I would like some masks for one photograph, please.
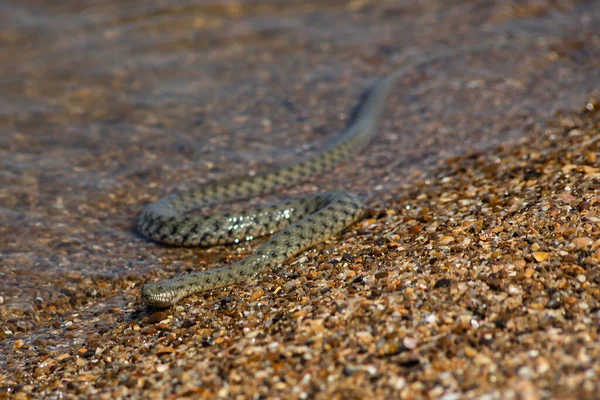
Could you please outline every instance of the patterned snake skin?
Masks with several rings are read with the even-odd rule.
[[[251,197],[274,191],[279,188],[292,185],[318,173],[328,170],[362,150],[374,136],[376,123],[382,113],[390,91],[397,79],[411,69],[430,63],[462,55],[471,55],[478,52],[506,46],[515,47],[530,43],[526,41],[511,42],[505,39],[476,46],[460,47],[439,52],[408,61],[404,65],[376,83],[357,112],[353,123],[335,140],[316,156],[286,168],[279,169],[259,175],[220,182],[212,182],[185,192],[174,193],[148,206],[139,217],[138,229],[141,234],[154,241],[173,245],[190,246],[208,246],[239,242],[279,231],[247,258],[225,267],[182,275],[159,283],[150,283],[143,286],[141,295],[146,304],[155,307],[167,307],[192,294],[241,282],[281,263],[290,257],[336,234],[360,218],[364,208],[363,202],[356,193],[341,191],[316,194],[261,207],[251,208],[239,213],[230,213],[207,216],[187,213],[194,209]]]

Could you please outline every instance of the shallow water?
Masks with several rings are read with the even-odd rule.
[[[551,51],[538,49],[493,51],[420,69],[399,82],[375,143],[347,167],[313,180],[297,191],[345,187],[365,192],[376,190],[393,196],[395,188],[444,158],[518,139],[532,123],[539,122],[559,109],[579,109],[600,85],[598,42],[599,2],[562,2],[560,7],[531,2],[363,1],[133,1],[1,2],[0,7],[0,199],[0,315],[7,331],[28,330],[40,320],[86,304],[119,297],[120,291],[187,268],[210,267],[236,249],[195,250],[160,247],[134,234],[135,220],[143,205],[182,185],[252,172],[298,160],[343,127],[362,93],[379,77],[412,56],[444,47],[524,33],[558,41]]]

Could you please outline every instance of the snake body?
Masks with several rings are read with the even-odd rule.
[[[382,113],[391,89],[398,78],[415,67],[462,54],[470,54],[493,47],[503,46],[512,42],[502,40],[476,46],[467,46],[443,51],[406,62],[403,66],[377,82],[357,111],[354,120],[341,135],[313,157],[288,167],[249,177],[234,179],[223,182],[212,182],[187,191],[174,193],[146,207],[138,221],[138,231],[149,239],[166,244],[186,246],[208,246],[240,242],[279,231],[249,256],[228,266],[200,272],[194,272],[156,283],[150,283],[143,286],[141,295],[146,304],[155,307],[167,307],[192,294],[241,282],[284,261],[290,257],[336,234],[360,218],[364,210],[364,202],[356,193],[344,191],[322,193],[285,201],[272,205],[247,209],[243,212],[213,215],[196,215],[187,213],[194,209],[255,196],[298,183],[313,175],[327,170],[365,148],[374,135],[376,123]]]

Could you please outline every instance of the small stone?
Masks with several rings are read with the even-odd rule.
[[[453,236],[446,235],[441,238],[439,242],[440,245],[447,245],[455,241]]]
[[[508,290],[509,293],[515,295],[517,295],[521,293],[521,290],[517,287],[513,285],[509,285]]]
[[[448,287],[452,285],[453,281],[452,279],[444,278],[437,280],[436,283],[434,285],[434,289],[443,288],[444,288]]]
[[[580,211],[585,211],[590,209],[590,205],[589,201],[582,201],[578,203],[577,208]]]
[[[21,339],[17,339],[19,340],[16,340],[13,346],[13,349],[19,349],[23,347],[24,343],[25,342]]]
[[[433,258],[442,259],[444,258],[444,254],[438,251],[434,250],[429,253],[429,256]]]
[[[419,233],[423,228],[423,225],[420,225],[418,224],[413,226],[409,229],[409,233],[414,235],[415,234]]]
[[[586,237],[580,237],[573,240],[572,243],[575,247],[576,248],[580,249],[584,249],[591,248],[594,242],[592,238]]]
[[[524,273],[523,276],[526,278],[530,278],[535,274],[535,270],[532,268],[527,268]]]
[[[392,376],[389,382],[392,387],[396,390],[400,390],[406,387],[406,380],[404,377],[398,376]]]
[[[159,346],[156,352],[157,355],[168,354],[174,353],[175,351],[176,350],[171,347],[161,346]]]
[[[403,344],[407,349],[412,350],[416,348],[418,344],[418,343],[417,339],[410,337],[405,337],[403,340]]]
[[[157,372],[162,373],[166,372],[167,371],[169,367],[168,364],[159,364],[156,368]]]
[[[360,332],[356,332],[356,337],[358,338],[358,342],[362,345],[365,346],[371,343],[374,339],[371,333],[367,331],[358,331]]]
[[[155,312],[149,316],[147,322],[151,324],[155,324],[168,319],[169,314],[167,312],[163,311],[159,311]]]
[[[388,276],[388,272],[386,271],[381,271],[379,272],[378,272],[374,275],[377,280],[383,279],[384,278]]]
[[[547,252],[533,252],[532,255],[536,261],[541,262],[547,259],[549,255],[549,253]]]
[[[594,266],[598,265],[598,259],[590,256],[591,257],[585,257],[582,262],[586,265]]]
[[[402,348],[398,343],[394,342],[389,342],[387,341],[377,346],[379,347],[377,349],[377,354],[380,356],[389,356],[397,354],[401,352]]]
[[[550,370],[551,368],[551,366],[549,362],[544,357],[540,357],[537,361],[537,370],[538,374],[543,374]]]
[[[258,299],[265,295],[265,291],[261,288],[259,288],[252,293],[249,299],[249,301],[253,301]]]
[[[592,167],[587,165],[585,165],[581,167],[581,168],[586,175],[589,174],[594,174],[598,173],[599,169],[597,168]]]
[[[472,358],[476,356],[477,354],[477,350],[470,346],[465,346],[464,351],[465,356],[469,357],[467,358]]]
[[[151,335],[157,333],[158,331],[155,326],[147,326],[141,331],[146,335]]]
[[[43,365],[45,366],[42,366],[35,368],[34,372],[34,376],[37,378],[38,378],[49,373],[50,371],[48,366],[47,365]]]

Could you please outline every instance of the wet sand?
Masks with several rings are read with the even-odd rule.
[[[241,6],[182,5],[166,10],[149,3],[47,6],[6,5],[0,38],[9,51],[0,56],[4,76],[0,120],[0,341],[0,378],[3,397],[30,398],[66,396],[96,397],[347,398],[441,397],[534,398],[593,398],[598,391],[600,305],[598,185],[600,54],[597,3],[567,2],[551,6],[535,2],[469,4],[331,1],[300,6],[250,2]],[[554,42],[547,48],[495,50],[418,69],[401,80],[380,125],[379,136],[369,149],[348,164],[288,191],[284,195],[343,187],[374,195],[367,217],[338,236],[297,257],[274,271],[242,285],[191,297],[175,307],[161,311],[145,309],[139,298],[140,285],[190,270],[214,268],[248,255],[258,243],[204,249],[163,247],[147,241],[134,232],[136,218],[144,205],[179,187],[282,165],[304,156],[344,126],[364,89],[412,55],[510,34],[518,38],[519,32]]]

